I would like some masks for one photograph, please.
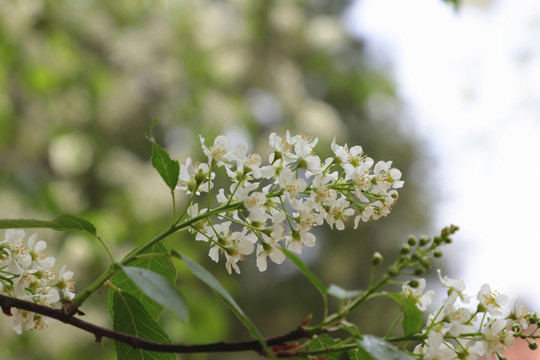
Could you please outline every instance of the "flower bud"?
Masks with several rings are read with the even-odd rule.
[[[414,236],[410,235],[407,241],[407,243],[411,246],[415,246],[417,244],[417,240]]]
[[[419,243],[420,246],[425,246],[431,242],[429,241],[431,241],[429,237],[424,236],[420,238]]]
[[[197,184],[200,184],[206,181],[208,177],[208,173],[206,173],[201,169],[199,169],[195,175],[194,177]]]
[[[411,261],[411,256],[408,254],[401,254],[399,258],[399,262],[402,263],[410,263]]]
[[[375,252],[372,257],[372,263],[375,267],[383,261],[383,256],[379,252]]]
[[[530,342],[528,345],[530,350],[536,350],[538,348],[538,344],[537,343],[533,341],[534,342]]]
[[[409,245],[405,244],[403,245],[402,246],[400,250],[400,254],[404,255],[409,253],[410,251],[411,250]]]
[[[438,250],[436,250],[435,252],[434,250],[433,256],[436,258],[441,258],[443,255],[442,251]]]
[[[195,191],[197,187],[197,183],[195,179],[193,178],[192,177],[188,183],[187,182],[187,187],[189,191]]]
[[[414,271],[414,275],[419,276],[424,275],[426,271],[425,268],[421,267],[417,267]]]
[[[394,265],[392,266],[388,269],[388,274],[391,276],[395,276],[399,275],[400,272],[397,266]]]

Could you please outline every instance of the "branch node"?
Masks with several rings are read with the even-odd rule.
[[[103,347],[102,339],[102,335],[100,334],[95,334],[95,342],[98,344],[102,347]]]
[[[0,304],[3,313],[8,316],[12,316],[11,311],[11,306],[5,303],[4,302],[1,306]]]
[[[84,315],[84,313],[78,309],[78,305],[76,304],[72,301],[67,301],[63,303],[62,308],[63,313],[68,316],[72,316],[75,314]]]

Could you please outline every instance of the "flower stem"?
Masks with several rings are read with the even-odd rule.
[[[135,260],[146,250],[172,234],[179,231],[187,229],[193,224],[203,219],[242,207],[242,202],[238,201],[230,204],[226,204],[214,209],[198,215],[173,226],[164,231],[136,249],[125,257],[120,263],[114,263],[103,273],[73,299],[73,303],[77,306],[81,306],[84,301],[92,294],[98,290],[104,283],[120,270],[120,265],[126,265]]]

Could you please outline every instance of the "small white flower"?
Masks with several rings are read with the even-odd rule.
[[[243,203],[245,207],[249,212],[249,220],[257,222],[265,222],[269,217],[265,210],[264,206],[267,200],[266,195],[260,192],[254,192],[243,199]]]
[[[469,301],[469,297],[463,293],[466,287],[464,281],[460,279],[454,278],[451,279],[447,276],[442,277],[440,269],[437,269],[437,272],[442,285],[443,286],[448,288],[449,290],[449,294],[455,291],[463,302],[467,303]]]
[[[223,165],[230,166],[229,162],[234,159],[234,152],[229,150],[229,140],[226,136],[220,135],[215,138],[213,147],[208,148],[205,144],[205,139],[199,135],[201,143],[202,148],[204,153],[208,159],[208,164],[215,162],[219,167]]]
[[[483,349],[487,359],[491,359],[493,353],[501,353],[507,348],[512,347],[514,339],[513,334],[510,330],[506,329],[506,320],[502,319],[493,319],[489,322],[482,328],[482,330],[484,349]]]
[[[269,157],[269,161],[272,165],[276,160],[281,160],[284,166],[295,161],[298,159],[298,156],[292,153],[292,145],[286,141],[284,141],[281,137],[274,133],[269,135],[269,144],[274,151]],[[288,130],[286,135],[290,136]]]
[[[259,244],[258,243],[256,252],[257,256],[256,264],[259,271],[264,272],[267,268],[267,258],[269,257],[273,262],[277,264],[281,264],[285,260],[285,256],[274,241],[270,241],[263,245]]]
[[[502,315],[502,306],[506,305],[508,299],[506,295],[491,291],[489,284],[483,284],[477,295],[477,299],[486,309],[491,315],[498,316]]]
[[[414,354],[422,354],[422,360],[447,360],[454,359],[456,355],[456,352],[450,344],[444,342],[444,337],[442,333],[434,331],[431,331],[425,341],[425,343],[418,346],[414,349]]]
[[[213,183],[211,182],[215,177],[215,173],[210,173],[210,168],[208,164],[202,163],[193,164],[192,160],[188,157],[185,164],[180,165],[179,180],[179,185],[175,186],[177,190],[182,190],[189,194],[196,188],[197,190],[197,195],[199,195],[200,191],[207,192],[213,187]]]
[[[296,178],[295,174],[288,168],[284,168],[280,173],[277,180],[279,186],[283,189],[285,194],[290,201],[296,200],[296,198],[300,193],[304,191],[307,186],[306,181],[301,178]]]
[[[63,297],[70,300],[75,297],[74,290],[74,279],[73,281],[74,272],[66,270],[66,264],[61,269],[59,275],[59,279],[57,283],[56,282],[56,287],[60,289]]]
[[[347,222],[349,217],[355,213],[354,209],[349,208],[350,202],[345,199],[343,197],[336,200],[330,207],[327,213],[325,219],[332,229],[335,223],[337,230],[344,230],[345,226],[344,224]]]
[[[510,315],[509,314],[509,318],[517,322],[520,326],[522,330],[525,330],[529,326],[528,319],[527,319],[530,314],[526,309],[524,306],[520,305],[519,299],[517,299],[514,303],[513,309]]]
[[[402,294],[406,296],[412,300],[418,308],[422,311],[426,310],[427,306],[431,304],[433,300],[435,295],[434,291],[430,290],[423,294],[423,292],[426,286],[426,279],[421,278],[416,281],[418,281],[418,286],[412,287],[407,283],[403,284],[402,289]]]

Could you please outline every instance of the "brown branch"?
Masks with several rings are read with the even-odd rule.
[[[262,353],[262,349],[261,344],[257,341],[249,341],[229,343],[221,342],[202,344],[175,344],[159,343],[147,340],[130,334],[119,332],[90,323],[68,314],[63,310],[53,308],[0,294],[0,306],[4,314],[11,316],[11,308],[16,308],[36,313],[52,318],[94,334],[96,342],[100,343],[103,337],[108,338],[127,344],[135,349],[169,353],[200,353],[254,351]],[[290,350],[294,349],[298,345],[287,345],[286,343],[290,341],[297,340],[311,336],[302,325],[286,334],[265,339],[267,345],[275,347],[277,357],[282,353],[283,357],[291,356]]]

